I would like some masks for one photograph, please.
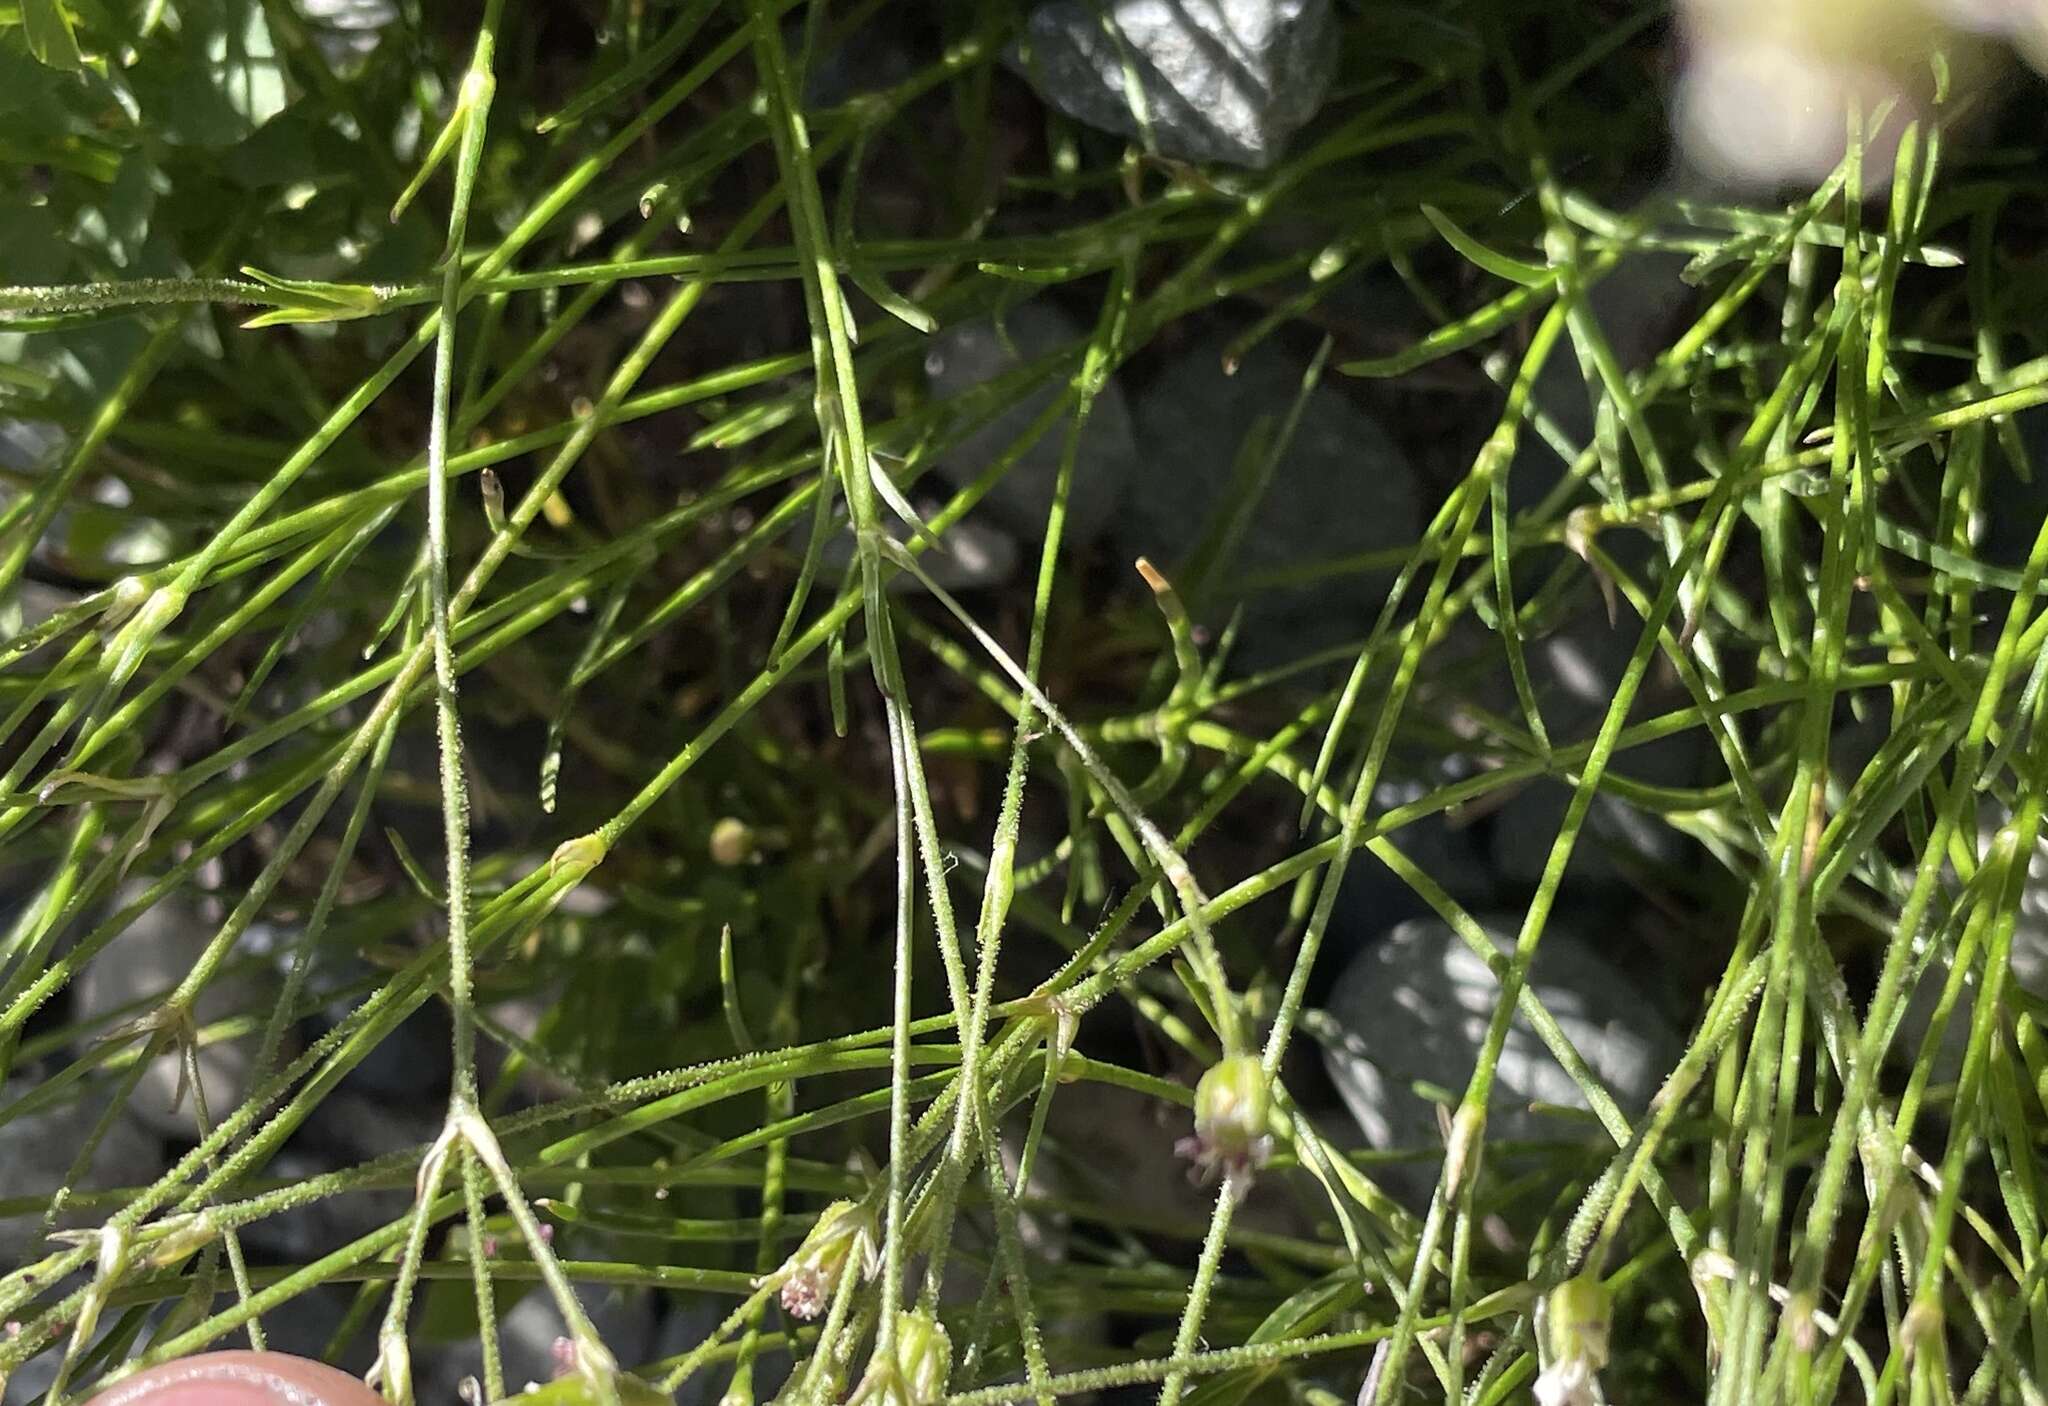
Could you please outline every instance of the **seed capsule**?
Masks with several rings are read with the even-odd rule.
[[[1225,1058],[1205,1072],[1197,1086],[1195,1098],[1195,1135],[1179,1143],[1176,1150],[1196,1163],[1196,1174],[1205,1177],[1219,1172],[1242,1190],[1252,1172],[1264,1164],[1272,1146],[1269,1134],[1270,1090],[1265,1072],[1257,1056],[1239,1055]]]
[[[1602,1400],[1596,1375],[1609,1361],[1612,1311],[1612,1295],[1596,1274],[1586,1273],[1560,1284],[1551,1291],[1539,1308],[1538,1321],[1546,1362],[1532,1390],[1540,1406],[1590,1406]]]

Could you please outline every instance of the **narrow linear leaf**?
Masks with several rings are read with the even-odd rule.
[[[849,277],[856,287],[885,311],[920,333],[932,334],[939,325],[932,315],[907,298],[893,290],[881,276],[862,266],[856,265],[849,269]]]
[[[1467,233],[1436,206],[1424,204],[1421,211],[1432,226],[1455,250],[1473,264],[1497,276],[1526,287],[1542,286],[1551,280],[1551,272],[1542,265],[1514,258],[1494,249]]]
[[[1556,290],[1549,286],[1530,286],[1521,288],[1459,320],[1439,328],[1405,350],[1386,357],[1355,360],[1339,365],[1344,374],[1362,377],[1385,377],[1403,374],[1474,345],[1506,327],[1553,298]]]

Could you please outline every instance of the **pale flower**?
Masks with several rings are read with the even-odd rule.
[[[1537,1306],[1537,1327],[1543,1367],[1532,1390],[1540,1406],[1605,1406],[1597,1373],[1610,1359],[1611,1295],[1595,1274],[1586,1273],[1556,1286]]]
[[[1755,186],[1815,183],[1833,171],[1844,155],[1850,114],[1864,122],[1863,190],[1870,194],[1889,184],[1898,143],[1909,123],[1927,120],[1935,105],[1938,54],[1948,76],[1948,103],[1959,106],[1994,79],[2001,64],[1995,38],[2010,38],[2025,51],[2048,52],[2043,5],[2037,0],[1684,0],[1685,66],[1678,88],[1675,126],[1686,159],[1699,173],[1718,183]]]

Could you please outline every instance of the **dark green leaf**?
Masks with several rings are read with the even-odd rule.
[[[29,49],[38,61],[49,67],[77,72],[83,65],[83,57],[77,43],[72,21],[60,0],[21,0],[21,13]]]

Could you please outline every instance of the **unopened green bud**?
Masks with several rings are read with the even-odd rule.
[[[1555,1287],[1538,1307],[1537,1321],[1545,1363],[1532,1388],[1538,1406],[1595,1406],[1604,1400],[1596,1374],[1608,1362],[1612,1306],[1611,1294],[1594,1273],[1584,1273]]]
[[[413,1398],[412,1366],[409,1348],[403,1329],[387,1325],[380,1333],[378,1355],[366,1377],[367,1383],[383,1390],[388,1399],[407,1402]]]
[[[908,1406],[928,1406],[944,1397],[952,1363],[952,1350],[949,1336],[936,1319],[921,1313],[899,1313],[896,1340],[896,1356],[905,1389]]]
[[[1552,1359],[1580,1361],[1597,1370],[1609,1361],[1612,1302],[1610,1292],[1595,1274],[1587,1273],[1561,1283],[1551,1291],[1547,1299],[1546,1336]]]
[[[549,877],[566,874],[578,882],[590,872],[603,863],[608,853],[608,846],[601,834],[594,832],[562,842],[549,858]]]
[[[209,1210],[195,1214],[172,1217],[155,1227],[163,1234],[150,1245],[143,1261],[151,1268],[165,1268],[175,1266],[218,1238],[219,1228]]]
[[[1236,1159],[1250,1157],[1257,1143],[1267,1135],[1270,1110],[1269,1084],[1259,1059],[1251,1055],[1229,1056],[1210,1068],[1198,1083],[1195,1100],[1195,1129],[1218,1157]]]
[[[189,593],[172,583],[157,588],[148,595],[114,634],[107,644],[110,677],[115,684],[124,684],[133,676],[157,640],[182,612]]]
[[[117,626],[131,616],[150,596],[150,587],[141,578],[131,575],[119,579],[111,589],[110,601],[104,616],[104,623],[109,626]]]
[[[1916,1300],[1903,1319],[1900,1330],[1900,1342],[1906,1359],[1910,1362],[1920,1350],[1939,1340],[1944,1326],[1944,1317],[1939,1300],[1923,1297]]]
[[[1451,1123],[1446,1146],[1445,1183],[1448,1194],[1455,1199],[1476,1180],[1481,1160],[1485,1122],[1485,1106],[1476,1104],[1461,1107]]]
[[[1266,1162],[1273,1141],[1267,1134],[1271,1103],[1269,1083],[1260,1061],[1252,1055],[1235,1055],[1221,1060],[1202,1076],[1195,1093],[1195,1134],[1177,1144],[1176,1151],[1194,1162],[1197,1178],[1206,1179],[1220,1173],[1236,1195],[1241,1195],[1250,1187],[1252,1174]]]
[[[1792,1295],[1784,1306],[1783,1320],[1786,1332],[1799,1352],[1809,1354],[1819,1346],[1818,1304],[1814,1294],[1807,1292]]]
[[[848,1406],[933,1406],[944,1397],[953,1355],[949,1335],[936,1319],[921,1312],[898,1312],[893,1345],[886,1355],[879,1346],[862,1380],[849,1399]]]

